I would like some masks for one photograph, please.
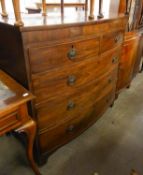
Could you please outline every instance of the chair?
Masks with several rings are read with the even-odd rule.
[[[15,21],[16,19],[15,24],[17,26],[23,26],[24,24],[21,18],[20,9],[20,0],[12,0],[14,10],[15,16]],[[94,18],[93,11],[94,13],[94,6],[95,0],[90,0],[90,13],[89,18],[92,19]],[[3,17],[7,17],[8,15],[6,11],[5,4],[5,0],[0,0],[0,1],[2,8],[2,14],[1,14]],[[46,0],[42,0],[42,3],[41,3],[43,11],[43,16],[46,16],[46,11],[47,5]],[[59,4],[61,7],[61,12],[63,15],[63,10],[65,5],[64,0],[61,0],[61,3]],[[84,6],[85,4],[85,10],[87,10],[87,8],[88,0],[85,0]],[[74,5],[78,6],[76,5],[78,4],[73,3],[68,4],[73,6]],[[100,0],[98,1],[103,1],[101,0]],[[79,3],[78,5],[80,5]]]
[[[60,5],[61,9],[61,13],[65,12],[64,11],[64,7],[76,7],[77,10],[78,7],[82,7],[84,9],[82,10],[87,10],[88,8],[88,0],[84,0],[84,2],[83,3],[76,1],[78,2],[72,3],[64,3],[64,0],[60,0],[62,1],[60,3],[46,2],[46,0],[44,0],[44,4],[45,4],[44,8],[45,10],[49,7],[59,7]],[[42,7],[42,3],[38,2],[36,4],[38,8],[41,8]]]

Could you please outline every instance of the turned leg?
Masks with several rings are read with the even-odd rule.
[[[33,152],[33,147],[36,131],[36,125],[34,121],[32,120],[31,120],[24,125],[16,130],[18,133],[22,133],[22,132],[26,133],[28,139],[27,152],[27,156],[31,166],[36,175],[41,175],[37,167],[35,161],[34,163]]]
[[[6,11],[5,0],[1,0],[2,13],[1,15],[4,17],[7,17],[8,15]]]
[[[94,10],[95,0],[90,0],[90,10],[89,19],[94,19]]]
[[[16,22],[15,23],[16,26],[23,26],[24,25],[21,19],[20,8],[20,4],[19,0],[12,0],[13,4],[14,11],[15,15]]]
[[[65,13],[64,12],[64,0],[61,0],[61,14]]]
[[[103,18],[104,17],[102,12],[103,4],[103,0],[99,0],[99,13],[97,17],[99,18]]]
[[[46,16],[46,0],[42,0],[42,7],[43,11],[42,15],[45,16]]]
[[[88,9],[88,0],[85,0],[85,11],[89,10]]]
[[[125,15],[128,15],[129,14],[128,9],[128,0],[126,0],[126,8]]]

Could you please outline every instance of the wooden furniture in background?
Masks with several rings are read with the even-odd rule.
[[[143,26],[143,0],[128,0],[127,3],[128,2],[126,6],[126,1],[125,0],[120,0],[119,13],[126,13],[126,11],[128,15],[129,13],[129,29],[127,30],[132,31],[137,30],[142,28]]]
[[[17,26],[23,26],[24,24],[21,17],[20,6],[20,0],[12,0],[13,4],[14,11],[15,17],[15,21],[16,19],[15,24]],[[94,17],[94,5],[95,0],[90,0],[90,12],[89,19],[93,19]],[[8,16],[7,13],[5,5],[5,0],[0,0],[0,1],[2,8],[2,14],[1,14],[3,17],[7,17]],[[46,0],[42,0],[42,12],[43,10],[42,15],[45,16],[46,16],[46,7],[48,4],[47,5]],[[65,4],[66,5],[65,3],[64,5],[64,0],[61,0],[60,7],[61,5],[61,14],[63,14],[63,10]],[[83,6],[83,4],[81,3],[73,4],[75,3],[69,3],[69,5]],[[85,1],[84,5],[86,11],[87,10],[88,2],[88,0],[85,0]],[[100,2],[102,1],[103,0],[99,0]],[[100,8],[100,13],[101,12],[101,8]],[[101,7],[101,3],[100,3],[100,6]],[[56,5],[54,4],[53,4],[54,6]],[[101,14],[100,15],[101,17]]]
[[[119,68],[118,78],[117,87],[117,94],[124,88],[129,87],[131,82],[133,78],[136,74],[138,71],[139,73],[140,57],[141,57],[138,53],[139,48],[141,39],[141,35],[139,33],[135,32],[126,32],[125,36],[125,40],[123,45],[122,54],[120,61]]]
[[[41,13],[41,9],[36,7],[37,8],[30,7],[26,7],[27,12],[28,10],[28,14],[30,14]]]
[[[51,1],[52,2],[46,2],[46,0],[43,4],[45,4],[45,14],[48,8],[59,7],[61,8],[61,13],[65,12],[64,11],[64,7],[77,7],[75,8],[81,7],[84,9],[82,10],[87,10],[88,8],[88,0],[85,0],[85,2],[78,2],[79,1],[77,0],[77,2],[72,3],[73,2],[67,2],[69,3],[65,2],[63,1],[65,0],[61,0],[60,3],[55,3]],[[37,7],[40,8],[42,7],[42,4],[43,3],[37,2],[36,3]]]
[[[52,25],[47,18],[46,25],[43,21],[43,17],[39,15],[37,19],[34,15],[30,15],[30,21],[27,15],[23,20],[26,25],[18,28],[12,25],[12,23],[8,24],[2,18],[0,24],[0,36],[1,40],[0,45],[0,67],[7,72],[23,85],[29,89],[36,97],[36,98],[29,107],[31,116],[34,118],[37,124],[38,128],[34,152],[37,159],[40,164],[44,163],[49,155],[58,148],[71,140],[80,134],[99,119],[109,106],[113,104],[115,97],[119,63],[124,36],[125,27],[127,22],[127,17],[123,15],[117,16],[115,14],[109,18],[94,20],[89,20],[85,14],[79,11],[76,18],[73,19],[69,18],[67,23],[62,20],[58,17],[53,17],[58,23]]]
[[[118,13],[119,11],[119,13],[123,13],[127,15],[128,13],[129,15],[128,6],[130,2],[131,4],[131,1],[129,0],[120,0],[119,9]]]
[[[36,175],[40,175],[40,174],[36,165],[33,158],[33,145],[35,137],[36,131],[36,123],[31,118],[28,114],[27,109],[27,105],[26,103],[34,98],[34,96],[28,91],[20,85],[14,80],[1,70],[0,71],[0,136],[1,136],[6,133],[11,131],[14,130],[19,133],[23,132],[26,133],[28,142],[27,145],[27,156],[31,166],[34,171]]]
[[[120,3],[119,9],[119,13],[124,13],[129,14],[128,26],[127,27],[125,37],[126,35],[125,40],[123,48],[122,55],[120,62],[119,77],[117,87],[117,92],[118,92],[124,88],[129,86],[131,82],[131,81],[139,71],[140,64],[143,50],[143,44],[142,29],[142,23],[141,21],[143,17],[143,0],[130,0],[124,1],[126,0],[121,0]]]

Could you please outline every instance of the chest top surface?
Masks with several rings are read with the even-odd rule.
[[[35,29],[46,28],[64,27],[69,26],[83,25],[94,24],[104,23],[105,22],[114,20],[119,18],[120,19],[125,17],[125,15],[123,14],[113,13],[109,13],[104,15],[104,18],[100,19],[98,19],[95,15],[95,18],[91,20],[91,19],[88,18],[88,14],[84,11],[81,11],[77,12],[72,12],[72,16],[70,12],[65,14],[61,15],[57,13],[56,14],[52,13],[50,13],[46,16],[42,16],[41,14],[22,14],[22,18],[24,23],[24,26],[21,26],[20,29],[23,30]],[[8,18],[5,18],[0,16],[0,24],[7,24],[13,26],[15,21],[15,19],[14,14],[10,14]]]

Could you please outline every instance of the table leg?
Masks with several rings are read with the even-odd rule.
[[[88,9],[88,0],[85,0],[85,11],[89,10]]]
[[[89,19],[94,19],[94,10],[95,0],[90,0],[90,10]]]
[[[4,17],[7,17],[8,15],[6,11],[5,0],[0,0],[2,9],[2,14],[0,14]]]
[[[21,133],[23,132],[24,134],[25,132],[28,138],[27,152],[27,156],[29,161],[32,168],[35,173],[35,175],[41,175],[39,171],[35,162],[34,163],[33,152],[33,147],[36,131],[36,123],[32,120],[30,120],[30,121],[26,123],[22,126],[16,130],[16,132]]]
[[[46,4],[46,0],[42,0],[42,8],[43,10],[42,15],[45,16],[46,16],[46,8],[47,10]]]
[[[61,13],[63,16],[64,10],[64,0],[61,0]]]
[[[20,4],[19,0],[12,0],[13,4],[14,11],[15,15],[16,22],[15,23],[16,26],[23,26],[24,25],[21,19],[20,8]]]
[[[103,6],[103,0],[99,0],[99,13],[97,17],[99,18],[103,18],[104,16],[102,12]]]

